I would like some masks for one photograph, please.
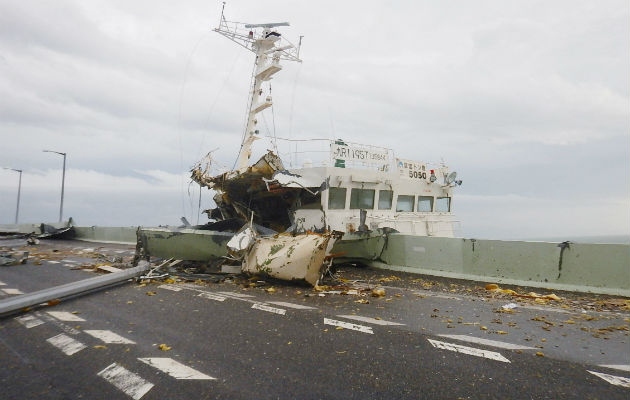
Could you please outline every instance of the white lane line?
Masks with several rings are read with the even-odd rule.
[[[27,316],[20,317],[16,317],[15,320],[16,320],[23,325],[28,329],[44,324],[44,321],[41,320],[31,315],[27,315]]]
[[[498,361],[510,363],[510,361],[499,353],[486,350],[478,349],[435,340],[427,339],[434,347],[447,350],[469,355],[486,358]]]
[[[60,334],[50,338],[46,340],[67,355],[69,356],[82,350],[87,347],[80,342],[64,334]]]
[[[630,372],[630,365],[618,364],[620,365],[599,365],[599,367],[605,368],[614,369],[627,372]]]
[[[78,261],[72,260],[64,259],[60,261],[62,262],[74,264],[79,263]]]
[[[272,307],[257,303],[254,303],[251,308],[278,314],[282,315],[286,315],[286,311],[287,310],[278,308]]]
[[[196,380],[215,380],[216,378],[206,375],[194,369],[180,363],[170,358],[139,358],[137,359],[177,379]]]
[[[140,377],[140,376],[115,363],[114,363],[109,366],[97,374],[126,394],[136,400],[138,400],[146,394],[154,385]]]
[[[125,250],[117,250],[115,251],[114,252],[114,253],[119,254],[125,253],[127,251]]]
[[[339,317],[369,323],[379,325],[405,325],[405,324],[394,322],[377,319],[369,317],[354,315],[336,315]]]
[[[162,284],[157,287],[159,288],[165,289],[173,291],[178,292],[182,290],[182,288],[168,284]]]
[[[47,313],[53,317],[61,321],[70,322],[81,322],[86,320],[73,314],[69,312],[57,311],[48,311]]]
[[[588,370],[586,371],[604,380],[611,384],[618,386],[630,388],[630,378],[623,377],[611,375],[603,373]]]
[[[205,292],[201,292],[196,296],[219,301],[223,302],[226,298],[222,296],[212,294],[212,293]]]
[[[10,288],[6,288],[4,289],[0,289],[1,290],[6,294],[11,295],[16,295],[23,294],[23,292],[18,289]]]
[[[286,302],[276,301],[272,301],[274,302],[267,302],[267,303],[286,307],[288,308],[305,310],[308,309],[315,309],[317,308],[298,304],[297,304]]]
[[[453,335],[443,334],[438,336],[457,340],[490,346],[500,348],[511,350],[533,350],[536,348],[526,346],[518,345],[510,343],[492,340],[480,338],[475,337],[466,335]]]
[[[47,261],[48,263],[53,264],[60,264],[60,261],[48,260]]]
[[[135,342],[131,340],[125,338],[111,331],[107,330],[84,330],[84,332],[106,343],[111,344],[135,344]]]
[[[354,324],[342,321],[334,320],[335,319],[324,318],[324,325],[330,325],[344,328],[370,334],[373,334],[372,327]]]
[[[233,292],[218,292],[218,293],[223,295],[236,297],[243,298],[251,298],[255,296],[239,293]]]
[[[2,286],[6,285],[4,282],[0,281],[0,286]]]

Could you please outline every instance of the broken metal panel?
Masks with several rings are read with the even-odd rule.
[[[243,272],[266,275],[270,277],[290,281],[305,282],[313,286],[317,284],[328,266],[324,263],[329,242],[334,239],[332,235],[304,234],[306,235],[291,236],[279,235],[275,237],[262,237],[258,238],[245,258],[242,267]]]
[[[227,248],[227,244],[234,234],[230,232],[223,232],[202,230],[186,229],[145,228],[141,228],[139,234],[145,256],[151,256],[165,258],[172,258],[193,261],[209,261],[228,255]]]
[[[145,262],[136,267],[93,278],[83,280],[62,285],[23,295],[7,298],[0,301],[0,316],[8,315],[22,311],[27,308],[35,306],[53,300],[61,300],[109,287],[113,285],[122,283],[132,278],[139,276],[150,268],[150,264]]]
[[[339,254],[338,260],[347,261],[350,259],[363,260],[377,260],[380,256],[387,243],[387,234],[393,230],[383,229],[363,232],[346,232],[340,240],[336,241],[331,251],[334,254]]]
[[[0,251],[0,266],[12,266],[26,263],[29,255],[29,251]]]

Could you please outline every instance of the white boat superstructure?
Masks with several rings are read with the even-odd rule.
[[[447,237],[454,237],[453,200],[453,188],[461,184],[445,165],[432,166],[425,162],[396,158],[391,149],[346,142],[340,139],[327,142],[329,157],[319,166],[313,167],[312,162],[304,162],[303,167],[286,169],[280,157],[270,151],[253,165],[249,165],[253,142],[260,137],[257,127],[259,114],[272,105],[271,92],[265,93],[264,83],[282,70],[281,60],[302,62],[299,58],[299,48],[282,38],[277,28],[289,23],[247,24],[226,21],[222,12],[219,28],[214,30],[256,54],[246,125],[234,170],[215,176],[210,175],[209,159],[203,167],[201,161],[192,171],[193,180],[218,192],[214,198],[217,208],[207,211],[210,218],[219,221],[235,220],[253,223],[275,231],[295,233],[337,231],[344,232],[363,232],[386,228],[408,234]]]

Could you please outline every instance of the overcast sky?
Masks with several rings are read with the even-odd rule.
[[[290,21],[282,34],[294,43],[304,34],[300,63],[290,63],[273,79],[274,112],[267,111],[260,129],[284,138],[337,138],[392,148],[400,158],[437,162],[443,159],[465,183],[455,191],[454,208],[462,237],[523,238],[626,234],[630,232],[630,3],[626,0],[576,1],[424,1],[227,1],[226,19],[254,23]],[[242,133],[253,54],[211,31],[219,22],[221,3],[205,0],[179,2],[155,0],[87,0],[25,1],[0,0],[0,166],[23,169],[20,223],[58,220],[62,157],[41,150],[68,152],[64,217],[73,216],[77,224],[116,226],[178,224],[181,215],[197,223],[199,188],[188,179],[188,169],[206,153],[214,148],[217,166],[233,166]],[[0,169],[0,223],[13,223],[19,174]],[[209,191],[203,190],[201,209],[211,207]],[[267,144],[258,142],[255,154],[263,153]],[[279,147],[289,165],[286,144]]]

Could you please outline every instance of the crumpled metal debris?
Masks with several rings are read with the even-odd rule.
[[[29,251],[2,251],[0,254],[0,266],[12,266],[26,263],[29,255]]]

